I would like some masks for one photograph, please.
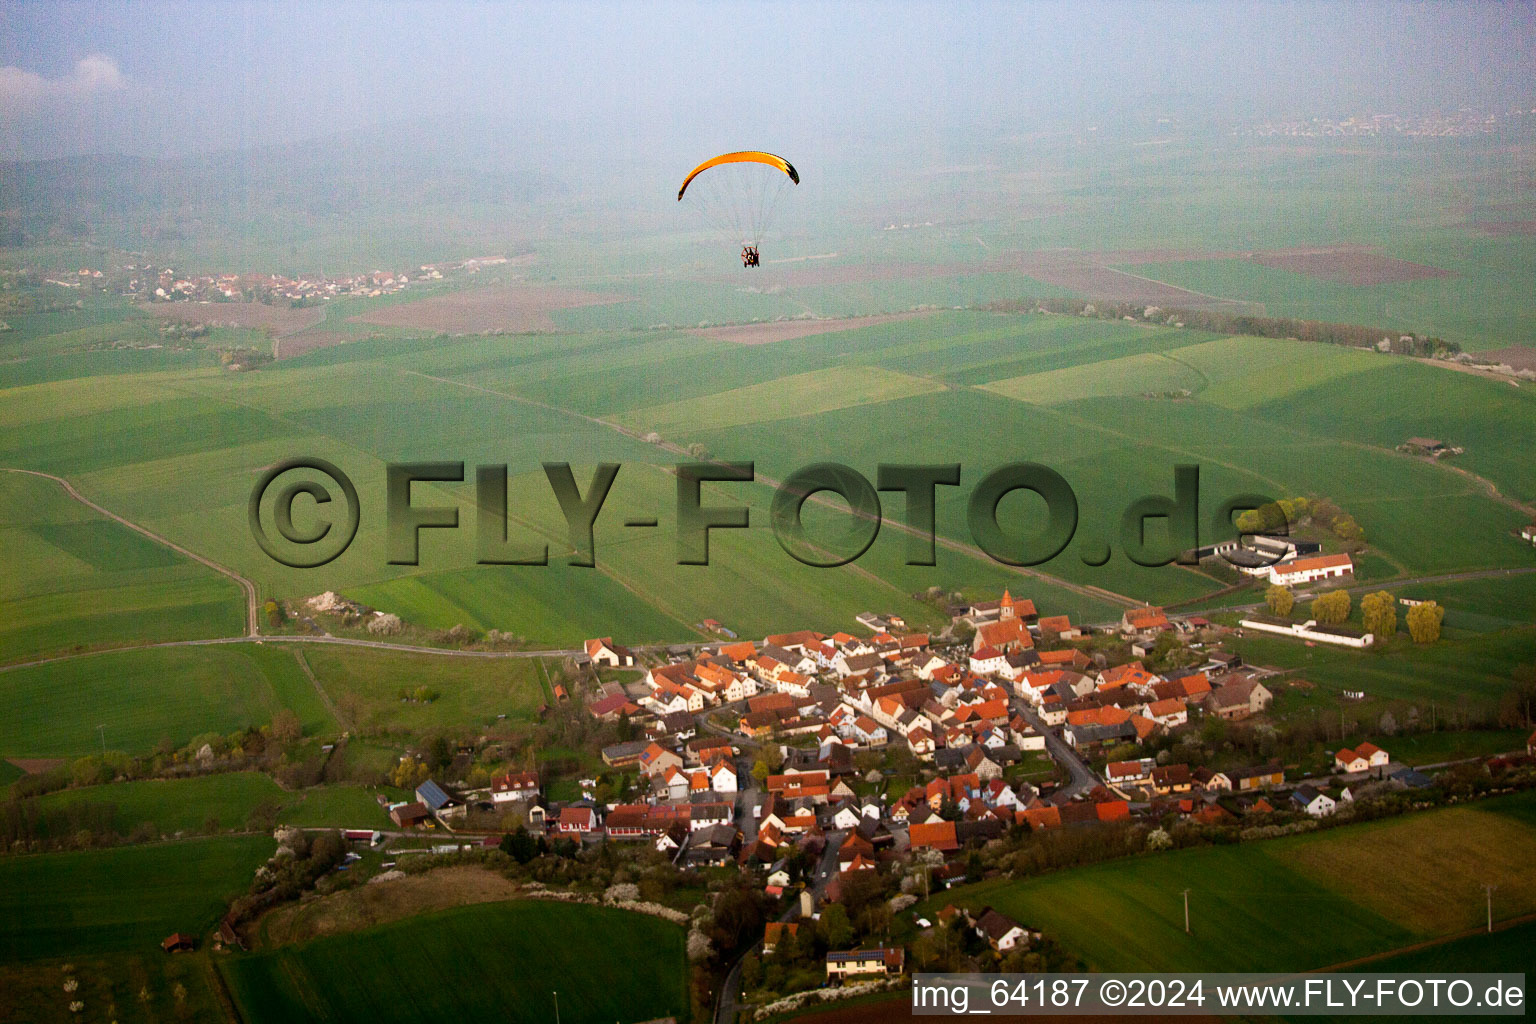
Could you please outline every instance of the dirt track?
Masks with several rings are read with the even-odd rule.
[[[687,332],[699,336],[751,346],[855,329],[930,315],[930,311],[911,312],[839,319],[813,319],[778,321],[721,327],[693,329]]]

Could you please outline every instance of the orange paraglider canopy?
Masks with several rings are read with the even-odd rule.
[[[688,174],[678,191],[678,200],[681,200],[690,183],[701,173],[719,165],[735,163],[761,163],[775,168],[786,174],[798,186],[800,179],[798,173],[790,163],[781,157],[770,153],[759,151],[739,151],[720,155],[707,160],[696,167]]]

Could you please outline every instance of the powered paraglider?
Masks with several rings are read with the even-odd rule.
[[[678,191],[679,203],[687,196],[711,225],[741,246],[743,268],[760,267],[759,245],[780,201],[791,185],[798,185],[800,180],[797,170],[780,156],[760,151],[739,151],[716,156],[698,165],[687,175]]]

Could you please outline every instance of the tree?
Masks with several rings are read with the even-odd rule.
[[[1333,531],[1340,539],[1352,544],[1364,543],[1365,535],[1363,528],[1349,514],[1340,514],[1334,520],[1332,526]]]
[[[1288,617],[1294,606],[1294,596],[1288,588],[1278,584],[1271,584],[1265,592],[1265,600],[1272,614],[1281,617]]]
[[[1388,638],[1396,634],[1396,601],[1390,593],[1383,591],[1365,595],[1361,601],[1361,609],[1364,628],[1378,639]]]
[[[500,843],[500,849],[520,864],[526,864],[541,853],[542,840],[531,835],[523,825],[519,824],[513,832],[503,837]]]
[[[846,909],[839,903],[830,903],[823,909],[818,923],[818,930],[830,950],[844,950],[852,940],[854,931]]]
[[[754,779],[759,783],[763,783],[772,772],[767,763],[760,758],[754,763],[751,773]]]
[[[1440,638],[1444,609],[1433,601],[1426,601],[1409,609],[1406,618],[1408,628],[1413,641],[1423,644],[1432,643]]]
[[[431,740],[428,762],[431,769],[440,771],[446,769],[453,761],[453,752],[450,742],[445,735],[438,735]]]
[[[1288,527],[1287,517],[1280,504],[1275,502],[1269,502],[1256,509],[1245,511],[1239,514],[1233,522],[1240,532],[1246,534],[1270,534],[1286,532]]]
[[[1311,616],[1320,623],[1334,625],[1342,623],[1348,619],[1352,606],[1352,599],[1346,590],[1337,590],[1319,596],[1311,602]]]
[[[290,709],[285,708],[279,711],[274,717],[272,724],[272,736],[278,741],[285,744],[295,742],[302,737],[302,725],[296,714]]]
[[[749,991],[757,989],[762,983],[763,972],[762,961],[757,955],[749,954],[743,959],[741,975],[744,990]]]

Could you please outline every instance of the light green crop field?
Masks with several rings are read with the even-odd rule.
[[[321,685],[345,715],[351,715],[363,732],[384,728],[403,727],[419,733],[457,724],[494,722],[500,713],[521,721],[530,718],[543,700],[539,663],[531,658],[466,658],[314,645],[305,647],[303,654]],[[402,701],[401,689],[413,691],[421,686],[437,690],[440,696],[429,704]]]
[[[258,1024],[306,1019],[369,1022],[488,1017],[511,1022],[552,1021],[557,990],[562,1021],[646,1020],[685,1014],[688,1002],[682,928],[659,919],[618,910],[575,904],[518,901],[476,905],[417,917],[361,932],[321,939],[300,946],[225,960],[220,966],[245,1020]],[[443,984],[444,978],[475,979],[466,983]]]
[[[149,752],[165,738],[178,746],[205,732],[227,733],[254,725],[266,725],[284,707],[293,710],[309,733],[331,732],[336,727],[290,652],[273,645],[234,644],[203,647],[157,648],[99,654],[0,673],[0,690],[12,711],[0,720],[0,757],[80,757],[106,748],[136,754]]]
[[[167,835],[183,832],[200,832],[212,824],[219,829],[243,829],[250,811],[265,802],[275,805],[284,802],[286,794],[268,775],[252,772],[240,772],[179,779],[146,779],[61,791],[41,797],[36,804],[40,811],[60,810],[73,805],[110,805],[114,810],[112,825],[119,834],[127,834],[143,823],[151,825],[158,834]]]
[[[67,496],[55,480],[13,473],[0,473],[0,542],[7,554],[7,571],[0,581],[0,604],[7,610],[0,622],[0,661],[17,661],[65,649],[238,634],[244,627],[244,596],[231,580],[105,517]]]
[[[875,367],[821,369],[714,394],[708,397],[632,411],[624,417],[625,424],[643,433],[655,430],[669,440],[695,431],[725,428],[876,404],[942,390],[942,385]]]
[[[984,389],[1015,399],[1036,404],[1051,405],[1087,398],[1136,395],[1181,390],[1195,391],[1206,383],[1202,375],[1170,354],[1138,354],[1102,362],[999,380],[986,385]]]
[[[1228,337],[1170,351],[1168,355],[1195,370],[1210,388],[1202,397],[1216,404],[1239,410],[1279,399],[1297,390],[1386,365],[1390,357],[1332,345],[1265,338]]]
[[[1314,969],[1478,926],[1483,918],[1482,884],[1499,884],[1502,898],[1496,917],[1510,918],[1536,910],[1536,883],[1524,866],[1536,848],[1536,827],[1501,811],[1501,805],[1531,806],[1531,793],[1466,806],[1276,840],[1183,850],[1062,871],[1021,882],[994,880],[950,891],[933,903],[952,902],[974,908],[989,905],[1051,935],[1097,970],[1288,971]],[[1181,890],[1189,889],[1191,933],[1184,934]]]
[[[158,951],[158,943],[174,930],[200,936],[215,924],[232,898],[249,887],[254,870],[271,855],[276,843],[266,835],[199,839],[110,849],[0,858],[0,963],[110,952]]]

